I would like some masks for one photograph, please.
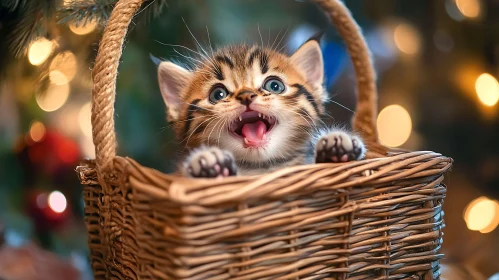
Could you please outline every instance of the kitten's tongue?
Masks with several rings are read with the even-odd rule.
[[[262,144],[263,144],[266,139],[264,139],[265,133],[267,132],[267,128],[264,122],[262,121],[256,121],[258,122],[251,123],[247,123],[243,125],[241,133],[245,139],[245,144],[249,146],[258,146]]]

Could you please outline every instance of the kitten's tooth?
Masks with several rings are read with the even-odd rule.
[[[243,117],[239,116],[239,121],[242,121],[242,118]]]
[[[249,144],[249,140],[248,142],[247,138],[244,138],[244,142],[245,144]]]
[[[258,117],[260,117],[261,119],[262,115],[261,113],[260,113],[258,113]]]

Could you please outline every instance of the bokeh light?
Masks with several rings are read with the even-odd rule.
[[[65,195],[58,191],[54,191],[52,192],[51,192],[48,198],[48,204],[51,209],[55,212],[57,213],[61,213],[65,211],[67,206],[67,201]]]
[[[79,111],[81,106],[75,102],[69,102],[59,110],[55,112],[53,117],[52,122],[59,132],[71,137],[75,138],[81,136],[82,132],[78,124],[78,117]]]
[[[439,29],[435,31],[433,38],[435,45],[437,49],[443,52],[448,52],[452,50],[454,46],[454,41],[450,34],[444,30],[440,29]]]
[[[394,42],[397,48],[402,52],[409,55],[416,54],[420,50],[421,44],[421,37],[417,29],[411,25],[403,23],[395,27],[394,32]]]
[[[64,105],[68,98],[70,90],[69,84],[57,85],[51,83],[45,93],[41,93],[36,95],[36,101],[41,109],[47,112],[52,112],[57,110]]]
[[[77,72],[77,61],[75,56],[72,52],[68,51],[66,51],[57,55],[52,61],[50,65],[50,70],[52,71],[56,70],[64,74],[68,80],[69,81],[71,81],[75,76]]]
[[[54,70],[49,73],[50,82],[53,84],[58,85],[63,85],[68,83],[69,82],[67,78],[62,72],[57,70]]]
[[[90,137],[92,136],[91,115],[91,103],[89,102],[85,104],[81,107],[81,108],[78,115],[78,119],[79,125],[81,130],[85,136]]]
[[[30,129],[29,134],[31,138],[34,142],[39,142],[44,138],[46,131],[44,124],[38,121],[34,121],[31,125]]]
[[[411,134],[412,128],[412,122],[411,118],[409,114],[405,108],[399,105],[391,105],[384,108],[379,114],[377,120],[377,128],[380,142],[384,145],[390,147],[397,147],[405,143],[408,139]]]
[[[468,228],[473,231],[479,231],[482,233],[487,233],[492,231],[496,228],[499,223],[499,205],[497,201],[490,199],[486,197],[480,197],[470,202],[466,208],[464,215],[464,219],[466,223]]]
[[[85,24],[81,24],[77,25],[76,23],[71,23],[69,26],[70,29],[74,34],[79,35],[84,35],[88,34],[92,32],[96,29],[97,25],[97,23],[94,19],[93,21],[86,22]]]
[[[475,83],[475,89],[480,101],[485,105],[490,107],[496,105],[499,99],[499,84],[496,78],[491,75],[487,73],[482,73],[477,79]]]
[[[87,158],[95,158],[95,145],[94,145],[92,137],[83,137],[81,141],[80,142],[80,147],[82,151],[83,156]]]
[[[43,37],[42,37],[32,43],[29,48],[28,55],[29,62],[33,65],[39,65],[43,63],[50,55],[53,50],[54,46],[54,43]]]
[[[461,13],[456,5],[456,4],[455,0],[446,0],[445,4],[445,8],[448,15],[453,19],[457,21],[461,21],[464,20],[464,17],[462,13]]]
[[[481,5],[479,0],[455,0],[455,3],[457,7],[461,14],[468,18],[475,18],[479,16],[481,12]]]

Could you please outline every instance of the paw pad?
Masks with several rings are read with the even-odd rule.
[[[322,137],[319,141],[316,146],[316,163],[337,162],[345,162],[354,160],[358,160],[362,158],[365,152],[365,148],[363,143],[358,137],[350,135],[344,132],[340,131],[336,131],[328,134]]]
[[[184,164],[184,171],[188,176],[198,178],[212,178],[233,176],[237,174],[237,167],[234,159],[231,153],[214,147],[201,149],[192,152],[191,154]]]

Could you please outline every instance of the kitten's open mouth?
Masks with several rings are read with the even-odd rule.
[[[268,134],[276,124],[276,119],[265,115],[256,111],[247,111],[243,113],[229,125],[229,131],[234,135],[242,138],[245,147],[259,147],[265,145],[268,141]]]

